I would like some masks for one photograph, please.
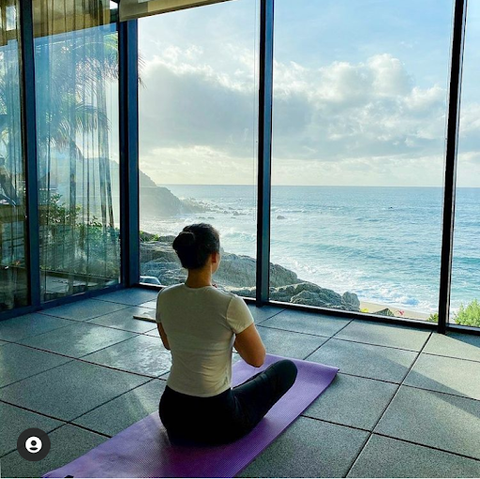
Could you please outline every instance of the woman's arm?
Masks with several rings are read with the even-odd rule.
[[[255,367],[259,367],[263,365],[265,359],[266,353],[265,347],[257,330],[255,324],[251,324],[242,332],[236,335],[234,345],[236,350],[247,363]]]
[[[170,350],[170,348],[167,336],[161,323],[157,323],[157,327],[162,341],[164,346],[167,350]]]

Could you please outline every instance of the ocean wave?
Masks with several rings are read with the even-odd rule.
[[[438,306],[439,263],[441,244],[440,218],[436,190],[403,189],[313,188],[294,187],[278,189],[272,200],[272,261],[296,272],[300,278],[341,293],[348,291],[357,293],[361,300],[426,312],[434,312]],[[155,234],[176,234],[185,226],[200,216],[207,218],[221,233],[222,245],[228,252],[254,255],[256,236],[256,208],[248,189],[220,187],[182,187],[182,195],[202,204],[207,208],[202,214],[162,220],[142,221],[142,229]],[[480,228],[472,220],[477,213],[478,201],[463,205],[459,195],[457,207],[458,228],[456,233],[453,266],[454,287],[457,291],[452,307],[459,308],[458,298],[467,304],[477,293],[477,289],[472,290],[472,285],[478,285],[480,268],[476,239],[480,234]]]

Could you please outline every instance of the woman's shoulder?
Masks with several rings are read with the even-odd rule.
[[[217,301],[222,303],[226,309],[227,316],[229,313],[236,314],[245,313],[245,311],[249,309],[244,299],[240,296],[234,293],[224,289],[218,289],[215,291],[212,290],[212,295],[216,297]]]
[[[183,283],[172,285],[165,287],[163,287],[159,292],[157,296],[157,304],[161,301],[165,301],[167,298],[176,296],[182,289]]]
[[[181,289],[184,284],[182,283],[178,284],[177,284],[164,287],[160,290],[158,295],[161,296],[159,295],[165,296],[170,294],[170,293]]]
[[[157,303],[168,301],[176,301],[185,298],[201,300],[215,301],[223,304],[227,307],[233,302],[243,301],[241,297],[234,293],[220,286],[209,286],[201,288],[189,288],[184,283],[180,283],[163,288],[159,293]]]

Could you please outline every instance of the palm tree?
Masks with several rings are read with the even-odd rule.
[[[90,201],[99,197],[105,256],[109,245],[117,251],[117,243],[114,236],[107,234],[115,228],[112,202],[108,135],[109,125],[107,113],[106,90],[107,82],[117,78],[117,59],[116,36],[108,27],[98,27],[93,29],[74,32],[51,39],[46,43],[39,39],[36,46],[37,102],[37,129],[39,152],[40,190],[45,192],[45,203],[47,210],[55,191],[51,183],[54,158],[53,152],[59,154],[64,153],[69,159],[69,197],[68,201],[69,221],[64,227],[74,246],[77,233],[77,185],[80,181],[77,172],[81,170],[86,200],[82,213],[83,222],[88,224],[97,213]],[[72,246],[66,254],[71,257],[67,268],[69,272],[69,293],[73,292],[74,270],[85,268],[88,277],[90,262],[89,228],[82,228],[82,243],[86,248],[83,266],[76,263],[76,248]],[[92,157],[92,149],[97,151],[97,165],[93,165],[87,156]],[[99,191],[95,191],[95,166],[98,166]]]
[[[44,253],[42,259],[44,269],[63,270],[69,273],[68,293],[72,293],[75,273],[79,270],[89,274],[90,263],[89,250],[91,246],[89,239],[90,229],[84,225],[101,226],[105,254],[104,263],[106,268],[107,248],[113,249],[113,257],[118,259],[118,235],[113,234],[114,228],[110,167],[109,122],[107,111],[107,84],[118,79],[117,36],[111,26],[101,26],[47,37],[38,37],[35,42],[37,137],[37,157]],[[13,91],[18,91],[18,55],[17,61],[0,70],[0,142],[4,142],[4,150],[8,152],[9,145],[20,144],[20,128],[15,128],[11,121],[12,115],[19,113],[20,104],[11,106],[6,100]],[[68,160],[68,198],[61,217],[63,223],[52,224],[52,212],[60,212],[58,194],[54,187],[56,171],[61,171],[62,156]],[[9,189],[5,174],[0,179],[3,195],[13,202],[21,193],[14,188]],[[57,246],[50,247],[48,238],[55,230],[62,239],[63,251],[60,256]],[[79,183],[83,185],[85,202],[80,209],[77,205]],[[70,259],[67,265],[58,261],[59,256]],[[83,255],[78,254],[79,245],[85,250]],[[96,175],[99,183],[98,191],[95,183]],[[99,208],[94,207],[98,199],[100,204]]]

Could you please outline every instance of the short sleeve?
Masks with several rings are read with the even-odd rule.
[[[236,334],[238,334],[245,330],[247,327],[254,323],[253,317],[244,300],[238,296],[234,296],[231,300],[228,307],[226,319],[233,332]]]
[[[161,323],[161,306],[160,302],[161,294],[162,291],[161,290],[157,296],[156,305],[156,309],[155,318],[157,323]]]

